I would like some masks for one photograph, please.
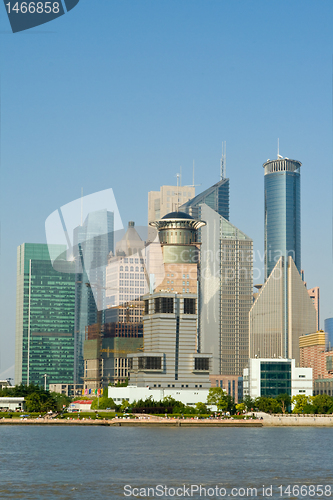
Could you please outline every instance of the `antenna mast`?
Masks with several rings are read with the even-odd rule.
[[[80,224],[82,227],[83,223],[83,187],[81,187],[81,224]]]
[[[222,141],[222,154],[220,164],[220,170],[221,180],[222,180],[226,178],[226,141]]]

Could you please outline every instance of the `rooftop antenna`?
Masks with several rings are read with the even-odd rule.
[[[182,182],[182,168],[180,165],[180,188],[182,184],[181,180]]]
[[[282,159],[284,157],[280,155],[279,152],[279,138],[276,140],[278,141],[277,144],[277,157],[278,159]]]
[[[177,179],[177,197],[178,195],[177,207],[176,211],[178,212],[179,204],[180,204],[179,197],[179,183],[181,175],[182,174],[177,173],[176,175]]]
[[[81,187],[81,227],[83,224],[83,187]]]
[[[221,180],[222,180],[226,178],[226,141],[222,141],[222,154],[220,164],[220,170]]]
[[[195,185],[194,182],[195,176],[194,178],[195,167],[195,163],[193,159],[193,175],[192,173],[193,177],[193,181],[192,185],[187,186],[190,187],[194,187],[201,186],[201,184]]]

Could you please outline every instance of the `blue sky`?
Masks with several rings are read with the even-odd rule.
[[[0,6],[1,137],[1,293],[0,376],[13,376],[15,327],[16,247],[23,242],[45,242],[44,221],[57,208],[79,197],[82,187],[86,195],[112,186],[124,224],[133,218],[139,226],[147,221],[147,192],[165,184],[174,184],[181,165],[184,183],[192,183],[192,163],[195,159],[197,193],[218,181],[222,141],[227,141],[227,175],[230,179],[230,221],[254,239],[255,252],[263,252],[263,162],[276,157],[278,137],[280,141],[280,154],[302,161],[302,267],[309,287],[321,286],[321,319],[333,316],[331,285],[332,277],[332,105],[333,5],[331,1],[306,1],[142,0],[81,0],[71,12],[50,23],[22,33],[11,34],[4,6]]]

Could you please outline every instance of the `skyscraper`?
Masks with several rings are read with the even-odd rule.
[[[181,205],[180,209],[196,218],[200,217],[200,205],[205,204],[225,219],[229,221],[229,180],[230,179],[226,178],[221,180],[212,186],[188,201],[182,205]]]
[[[212,374],[241,376],[248,359],[249,352],[248,341],[248,314],[252,304],[252,297],[253,279],[252,275],[253,259],[253,242],[248,236],[229,222],[229,178],[222,178],[221,180],[181,206],[180,210],[206,222],[206,226],[198,230],[198,239],[201,243],[201,257],[199,283],[199,348],[205,352],[211,352],[213,356],[212,361]]]
[[[177,211],[183,203],[194,197],[195,193],[195,186],[170,186],[166,185],[160,187],[160,191],[150,191],[148,194],[148,223],[158,220],[170,212]]]
[[[163,282],[151,293],[144,296],[145,305],[144,326],[144,352],[129,355],[130,383],[140,387],[190,389],[208,388],[210,384],[209,375],[211,354],[198,353],[197,324],[197,292],[196,287],[197,275],[196,270],[199,260],[199,246],[197,242],[197,230],[206,224],[182,212],[173,212],[166,215],[160,220],[152,222],[151,226],[156,227],[159,233],[159,238],[162,249],[166,276]]]
[[[212,374],[241,376],[249,357],[249,311],[252,305],[253,273],[253,242],[249,237],[216,212],[203,203],[200,207],[202,219],[207,223],[201,230],[200,298],[199,304],[200,310],[200,350],[213,353],[212,368]]]
[[[76,286],[75,299],[75,348],[74,379],[75,383],[81,383],[84,371],[83,348],[87,327],[98,322],[100,324],[104,323],[104,312],[106,305],[105,296],[106,268],[109,253],[114,251],[114,213],[103,209],[88,214],[82,226],[78,226],[74,231],[74,253],[76,274],[75,279]]]
[[[66,262],[66,246],[59,245],[31,244],[26,243],[18,246],[17,257],[17,287],[16,310],[15,378],[15,383],[33,383],[43,386],[45,374],[47,384],[73,384],[74,354],[74,318],[75,284],[74,262]],[[63,253],[56,261],[56,269],[52,267],[51,260],[54,252],[55,257]]]
[[[276,160],[268,160],[263,164],[264,170],[265,214],[265,233],[264,237],[265,251],[265,280],[269,277],[275,265],[281,256],[285,257],[283,262],[287,262],[289,256],[291,256],[300,274],[301,271],[301,237],[300,196],[300,172],[301,162],[284,158],[279,158]]]
[[[265,210],[265,284],[260,290],[250,312],[250,358],[255,356],[268,358],[276,356],[287,358],[294,358],[298,364],[300,358],[299,347],[299,336],[315,332],[317,322],[316,311],[312,301],[308,294],[301,276],[300,188],[300,162],[279,156],[277,160],[268,160],[263,166],[265,170],[264,176]]]

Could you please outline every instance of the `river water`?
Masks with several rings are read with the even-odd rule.
[[[209,498],[333,498],[333,468],[332,464],[333,428],[184,428],[180,427],[166,428],[43,426],[0,426],[0,499],[99,500],[134,498],[188,498],[198,499]],[[302,492],[297,490],[294,485],[304,486]]]

